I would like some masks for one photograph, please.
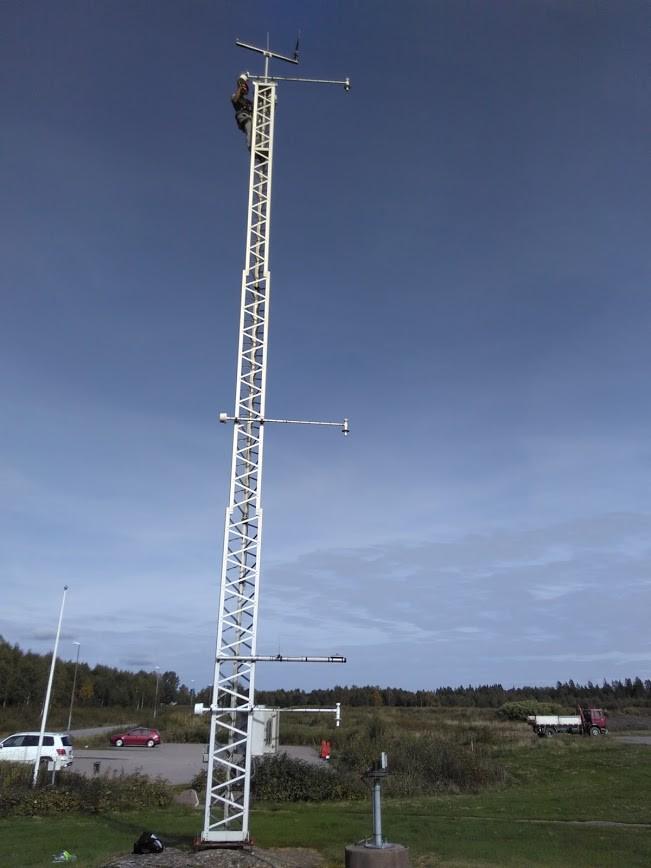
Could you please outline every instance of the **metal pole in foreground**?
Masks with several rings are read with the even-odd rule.
[[[388,759],[386,753],[382,751],[379,762],[369,769],[365,775],[372,780],[372,801],[373,831],[372,844],[367,844],[367,846],[375,848],[384,848],[384,843],[382,832],[381,805],[381,784],[382,780],[388,773]]]
[[[68,586],[64,585],[63,594],[61,603],[59,616],[48,682],[42,716],[41,725],[33,773],[32,786],[36,786],[43,744],[44,734],[46,726],[54,672],[65,602]]]
[[[357,844],[346,846],[345,851],[345,862],[346,868],[409,868],[409,851],[404,846],[387,842],[382,833],[381,804],[381,790],[382,780],[389,774],[387,753],[382,752],[379,761],[373,764],[363,776],[372,782],[372,799],[373,833],[371,838]]]
[[[378,848],[382,848],[383,844],[381,810],[381,781],[376,777],[373,782],[373,847]]]
[[[73,684],[71,694],[70,706],[67,727],[66,731],[69,732],[71,725],[72,715],[74,700],[76,684],[79,658],[80,646],[81,643],[76,641],[72,644],[77,646],[77,650],[76,657],[73,680]]]

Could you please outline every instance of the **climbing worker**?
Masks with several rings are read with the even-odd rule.
[[[231,101],[234,107],[237,126],[246,136],[248,149],[251,150],[253,104],[247,95],[249,91],[248,74],[244,72],[240,74],[237,80],[235,92],[231,95]]]

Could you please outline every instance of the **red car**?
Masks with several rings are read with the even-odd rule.
[[[110,736],[110,741],[112,745],[116,747],[129,746],[146,746],[152,748],[160,744],[160,734],[156,729],[145,727],[136,727]]]

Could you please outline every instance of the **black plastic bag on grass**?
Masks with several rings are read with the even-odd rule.
[[[144,831],[139,837],[134,844],[133,849],[133,854],[143,854],[160,853],[164,851],[164,845],[155,833]]]

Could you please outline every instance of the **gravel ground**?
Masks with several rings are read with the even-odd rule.
[[[104,864],[101,868],[167,868],[241,868],[322,868],[326,864],[323,858],[315,850],[300,848],[263,850],[258,848],[236,849],[214,849],[196,852],[190,852],[169,848],[161,854],[151,855],[132,855],[115,858]]]

